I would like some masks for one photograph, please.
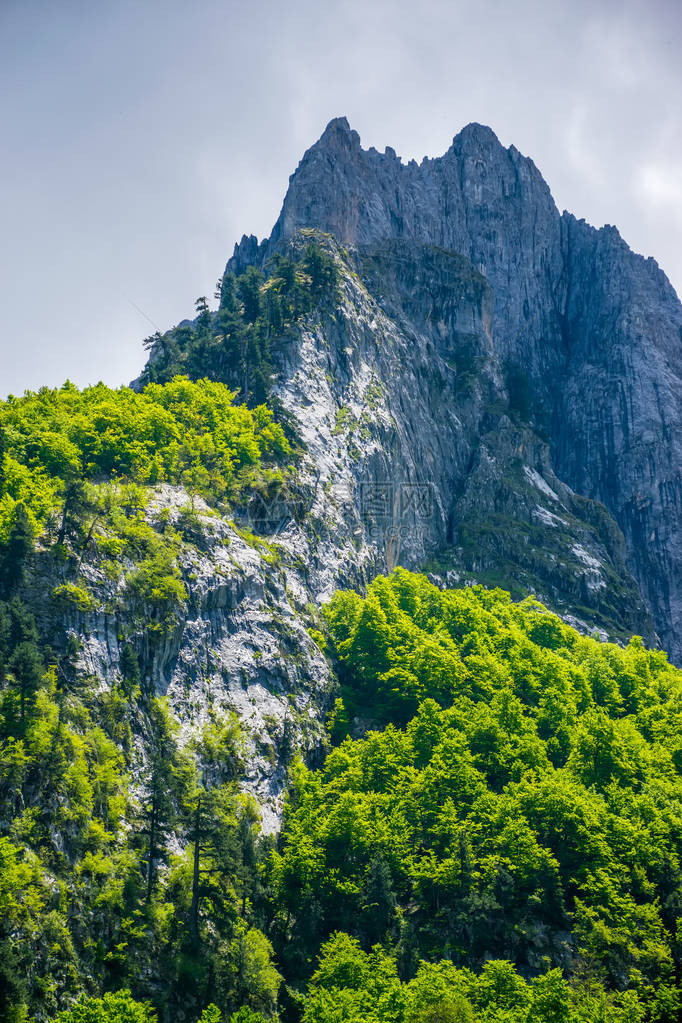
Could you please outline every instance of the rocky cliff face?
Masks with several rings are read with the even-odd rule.
[[[548,465],[574,492],[603,504],[624,534],[626,559],[666,649],[678,660],[682,657],[682,592],[679,511],[682,456],[679,425],[682,381],[682,306],[658,265],[631,252],[612,226],[598,231],[567,213],[560,215],[535,164],[512,147],[505,149],[488,127],[468,125],[442,158],[403,164],[393,151],[364,150],[345,119],[336,119],[304,157],[290,181],[282,212],[270,238],[259,245],[254,238],[243,239],[228,266],[236,271],[251,263],[263,263],[301,228],[319,228],[363,256],[368,247],[388,242],[437,247],[464,257],[489,286],[492,311],[488,326],[490,372],[506,382],[506,394],[521,387],[527,423],[548,441]],[[403,314],[430,273],[426,256],[398,288]],[[439,308],[412,309],[414,328],[429,331],[438,323]],[[383,306],[383,286],[379,281],[374,291]],[[451,401],[452,416],[459,415],[458,401]],[[450,533],[458,531],[455,511]],[[452,339],[452,324],[442,323]]]
[[[199,505],[195,534],[187,536],[180,560],[188,600],[170,634],[150,645],[143,621],[135,619],[96,561],[80,567],[87,575],[94,602],[57,625],[81,637],[83,667],[107,686],[120,670],[122,638],[134,639],[147,683],[166,695],[188,734],[220,708],[238,712],[251,747],[245,785],[259,797],[267,830],[277,827],[288,756],[295,747],[313,758],[324,737],[323,722],[335,694],[333,674],[318,645],[317,609],[340,585],[361,588],[376,574],[402,564],[452,584],[479,581],[537,597],[580,628],[619,638],[634,632],[682,657],[679,437],[682,309],[658,266],[631,253],[612,227],[598,231],[559,212],[533,162],[501,146],[489,128],[466,127],[443,158],[405,165],[391,152],[364,151],[345,120],[333,121],[293,175],[280,217],[269,240],[243,239],[227,267],[229,273],[267,264],[273,253],[300,255],[313,239],[335,262],[337,283],[330,299],[304,316],[274,343],[273,396],[300,440],[299,509],[291,508],[286,495],[260,515],[247,507],[228,518]],[[189,495],[160,486],[145,512],[149,522],[180,521]],[[50,588],[39,581],[31,600]]]

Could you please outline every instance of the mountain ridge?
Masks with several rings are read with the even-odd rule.
[[[227,265],[228,272],[242,272],[249,265],[263,266],[299,229],[314,228],[330,234],[346,246],[361,246],[401,237],[462,254],[489,280],[495,297],[493,335],[501,364],[521,368],[550,421],[550,445],[556,471],[575,491],[605,504],[625,534],[629,562],[655,619],[662,642],[677,660],[682,656],[682,541],[677,519],[682,493],[680,484],[682,409],[682,307],[669,281],[654,259],[633,253],[613,226],[595,228],[567,213],[560,214],[539,169],[514,147],[504,148],[490,128],[473,123],[461,130],[444,156],[403,163],[389,146],[385,153],[361,148],[360,138],[345,118],[335,118],[305,154],[291,178],[281,212],[268,240],[244,236]]]

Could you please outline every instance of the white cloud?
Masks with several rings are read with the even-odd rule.
[[[635,188],[643,202],[658,208],[665,208],[682,221],[682,164],[647,162],[640,167],[635,176]]]
[[[589,123],[590,112],[587,103],[583,101],[572,108],[568,115],[565,131],[565,143],[566,153],[574,170],[580,175],[583,180],[588,179],[592,188],[599,189],[603,187],[605,182],[605,169],[599,160],[599,154],[594,142],[594,134]]]

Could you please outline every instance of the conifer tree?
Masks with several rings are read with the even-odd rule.
[[[181,822],[181,810],[191,779],[191,765],[179,749],[177,739],[177,727],[163,702],[156,698],[151,701],[149,712],[150,760],[142,806],[142,826],[140,830],[145,843],[144,850],[146,861],[146,903],[151,902],[154,891],[159,863],[164,862],[168,855],[168,840]]]
[[[28,560],[34,549],[33,530],[24,504],[20,502],[15,506],[13,520],[8,539],[0,550],[0,595],[6,598],[11,596],[24,582]]]
[[[27,705],[39,688],[44,669],[39,649],[33,642],[25,641],[18,644],[13,652],[9,662],[9,670],[13,677],[20,696],[20,721],[22,728],[25,722]]]
[[[256,322],[261,312],[261,290],[264,280],[264,276],[262,272],[254,267],[248,267],[244,274],[237,279],[237,293],[243,305],[243,313],[246,324],[252,324]]]

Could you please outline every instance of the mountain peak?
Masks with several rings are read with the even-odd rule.
[[[343,131],[350,133],[352,129],[346,116],[340,116],[331,119],[328,123],[323,134],[324,135],[333,131]]]
[[[392,241],[433,247],[461,255],[487,280],[495,296],[491,330],[500,364],[517,367],[564,429],[555,439],[558,473],[574,491],[599,499],[615,515],[624,535],[629,559],[656,623],[659,636],[673,656],[682,660],[682,586],[677,582],[682,560],[682,537],[675,510],[682,501],[681,457],[674,445],[682,391],[682,307],[663,275],[630,251],[612,227],[599,231],[561,215],[536,164],[512,145],[506,148],[489,126],[473,121],[460,130],[445,156],[404,164],[389,150],[364,149],[345,116],[330,120],[321,138],[308,150],[291,179],[279,219],[270,238],[257,248],[247,240],[230,264],[232,270],[256,261],[260,263],[303,227],[328,233],[346,247],[361,249]],[[596,389],[590,393],[589,422],[604,423],[605,436],[620,437],[619,448],[598,445],[584,423],[586,383],[581,375],[607,322],[619,325],[603,352],[617,352],[627,379],[639,381],[624,414],[617,375],[607,396]],[[652,477],[648,462],[631,437],[649,438],[655,432],[659,467],[675,465],[669,476]],[[672,375],[664,413],[650,397]],[[628,495],[650,487],[650,505],[633,506]],[[664,480],[675,496],[662,505],[658,488]]]
[[[453,143],[458,139],[473,138],[501,144],[495,132],[487,125],[477,122],[468,122],[453,139]]]
[[[489,126],[476,122],[470,122],[460,130],[458,134],[454,136],[452,144],[451,151],[457,151],[463,148],[468,149],[474,148],[492,150],[490,149],[504,150],[502,144],[496,134]]]
[[[358,133],[352,129],[346,116],[340,116],[329,121],[321,137],[313,148],[319,147],[332,149],[341,148],[347,149],[355,147],[360,150],[360,137]]]

